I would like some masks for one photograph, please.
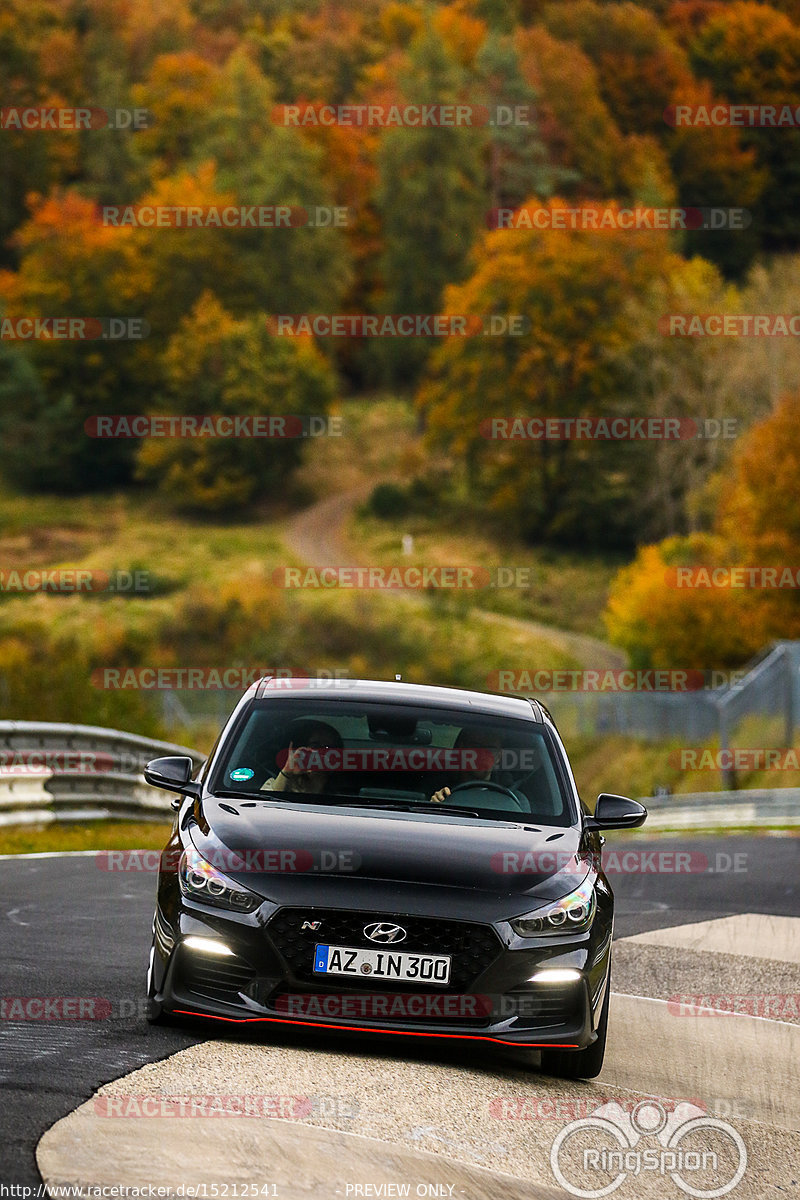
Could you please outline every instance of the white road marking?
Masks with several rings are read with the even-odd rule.
[[[706,953],[716,953],[759,958],[800,965],[800,917],[789,917],[755,913],[744,913],[708,921],[680,925],[629,936],[619,941],[694,950]]]
[[[21,920],[17,915],[23,910],[21,906],[8,911],[6,914],[9,920],[18,925],[23,926],[27,926],[31,923]],[[26,909],[34,907],[33,905],[22,906]]]

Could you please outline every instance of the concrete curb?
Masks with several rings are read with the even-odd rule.
[[[40,1141],[35,1157],[47,1188],[76,1184],[81,1190],[71,1195],[92,1196],[89,1187],[108,1186],[146,1187],[149,1183],[170,1191],[160,1195],[191,1196],[190,1187],[197,1186],[196,1196],[226,1195],[275,1196],[282,1200],[329,1200],[336,1196],[397,1196],[397,1181],[410,1185],[409,1197],[460,1197],[466,1194],[471,1200],[556,1200],[564,1195],[560,1189],[549,1188],[423,1151],[416,1151],[352,1133],[317,1128],[278,1119],[229,1119],[189,1118],[182,1120],[177,1134],[174,1117],[139,1120],[135,1138],[130,1137],[130,1121],[109,1120],[97,1115],[91,1100],[52,1127]],[[358,1186],[370,1185],[373,1190],[356,1192]]]

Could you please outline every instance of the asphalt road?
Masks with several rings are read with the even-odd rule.
[[[0,860],[0,921],[2,925],[0,997],[98,997],[110,1004],[110,1014],[102,1020],[0,1020],[0,1087],[3,1101],[0,1123],[0,1183],[38,1185],[34,1151],[39,1138],[50,1125],[90,1097],[98,1087],[150,1061],[163,1058],[203,1038],[204,1028],[149,1027],[139,1013],[154,897],[155,876],[99,870],[92,855]],[[800,837],[731,838],[628,840],[607,843],[607,855],[634,849],[639,859],[619,861],[622,870],[609,875],[617,898],[616,937],[623,937],[646,930],[744,912],[796,916],[800,910],[797,881],[800,862]],[[690,870],[675,870],[677,863],[663,856],[676,851],[691,851]]]

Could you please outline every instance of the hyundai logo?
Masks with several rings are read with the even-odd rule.
[[[407,931],[398,925],[388,923],[378,922],[369,925],[364,928],[363,933],[369,940],[380,943],[398,943],[403,941],[407,936]]]

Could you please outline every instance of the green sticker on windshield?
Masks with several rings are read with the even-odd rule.
[[[238,768],[230,772],[230,778],[237,782],[244,782],[250,779],[254,776],[254,770],[247,768]]]

